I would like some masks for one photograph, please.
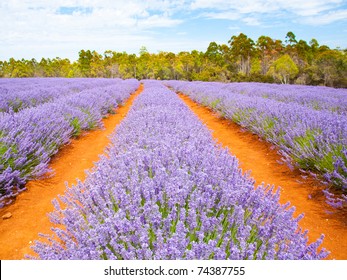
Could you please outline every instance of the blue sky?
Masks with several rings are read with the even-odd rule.
[[[339,0],[231,0],[227,1],[215,0],[170,1],[156,0],[147,1],[135,0],[55,0],[48,1],[40,0],[0,0],[0,60],[7,60],[12,57],[16,59],[47,58],[61,57],[76,60],[80,49],[95,50],[102,54],[105,50],[125,51],[138,54],[140,47],[145,45],[150,52],[167,51],[178,52],[183,50],[188,51],[195,49],[205,51],[211,41],[226,45],[230,37],[241,32],[255,40],[263,34],[284,41],[287,32],[292,31],[298,40],[302,39],[308,42],[314,37],[321,45],[325,44],[332,48],[347,48],[347,1]]]

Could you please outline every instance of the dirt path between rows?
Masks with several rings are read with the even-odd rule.
[[[38,239],[38,233],[49,233],[52,226],[47,214],[53,211],[52,199],[56,198],[59,194],[63,194],[66,188],[65,181],[69,185],[77,183],[76,178],[82,181],[86,178],[85,170],[91,169],[110,142],[108,136],[113,132],[115,128],[123,119],[129,110],[134,99],[140,94],[143,89],[143,84],[130,97],[123,106],[116,109],[116,113],[103,120],[105,129],[101,130],[90,131],[77,139],[73,139],[70,144],[62,148],[52,159],[49,166],[54,172],[54,176],[50,178],[36,180],[28,182],[26,186],[28,190],[19,195],[14,203],[0,210],[0,217],[7,213],[12,213],[11,219],[0,219],[0,259],[23,259],[25,254],[34,254],[30,247],[34,240]]]
[[[205,107],[200,106],[183,94],[178,95],[199,118],[212,132],[213,138],[223,146],[229,148],[230,152],[238,158],[240,166],[244,171],[251,171],[251,176],[255,179],[257,186],[263,182],[270,185],[281,186],[281,193],[280,202],[283,203],[290,201],[292,205],[296,207],[296,215],[304,212],[305,216],[300,222],[301,228],[309,230],[309,240],[313,243],[323,232],[325,236],[323,247],[331,252],[329,259],[340,259],[347,260],[347,229],[346,218],[343,213],[337,212],[326,204],[321,193],[322,186],[312,179],[303,179],[298,171],[293,172],[285,165],[278,163],[280,157],[275,149],[273,149],[271,144],[260,140],[258,136],[246,131],[236,124],[228,120],[221,118],[209,109]]]

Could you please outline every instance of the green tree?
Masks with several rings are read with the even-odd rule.
[[[180,77],[180,79],[188,80],[192,80],[192,74],[194,66],[194,62],[192,58],[191,53],[184,51],[182,51],[178,53],[177,57],[179,62],[176,65],[176,71]]]
[[[98,53],[95,50],[94,52],[93,50],[92,55],[90,62],[90,77],[104,77],[105,75],[105,70],[103,56]]]
[[[126,66],[128,70],[126,72],[129,76],[125,78],[130,78],[130,77],[138,79],[137,78],[137,62],[138,60],[135,54],[129,54],[131,55],[127,56],[127,62]]]
[[[286,84],[290,82],[290,79],[293,79],[299,72],[299,70],[297,66],[288,54],[285,54],[272,63],[268,74],[271,75],[282,83]]]
[[[219,66],[221,66],[224,64],[224,60],[221,46],[214,42],[211,42],[208,47],[204,55],[206,55],[205,56],[209,62]]]
[[[78,62],[77,63],[76,61],[71,64],[70,65],[69,70],[67,74],[67,77],[70,78],[78,77],[82,77],[82,74],[81,74]]]
[[[251,38],[248,38],[245,34],[241,33],[237,36],[232,36],[231,38],[228,42],[230,45],[230,51],[232,55],[236,61],[236,63],[239,67],[239,72],[246,75],[249,75],[250,71],[250,65],[251,67],[250,61],[251,57],[253,54],[255,49],[254,48],[255,43],[254,42]]]
[[[168,72],[169,70],[168,78],[166,79],[177,79],[176,72],[176,65],[177,61],[176,54],[175,54],[172,52],[167,52],[169,53],[165,53],[165,59],[167,62]]]
[[[290,32],[287,32],[285,39],[285,43],[286,41],[287,45],[291,45],[292,46],[296,44],[297,42],[295,34],[293,32],[289,31]]]
[[[271,37],[267,36],[260,36],[257,40],[256,45],[261,62],[261,73],[262,75],[266,75],[272,62],[280,55],[283,49],[282,42],[283,41],[277,40],[273,40]]]
[[[15,58],[10,58],[8,68],[8,77],[15,78],[20,78],[33,77],[34,75],[34,67],[35,63],[32,62],[34,61],[29,61],[24,59],[18,60],[13,59]]]
[[[309,43],[309,44],[311,48],[311,52],[314,56],[317,53],[319,45],[318,41],[316,39],[312,38]]]
[[[0,61],[0,77],[4,77],[4,68],[5,62],[4,61]]]
[[[50,61],[51,67],[51,69],[54,77],[68,77],[69,73],[71,69],[71,65],[70,60],[66,58],[64,59],[62,59],[58,57],[57,57]]]
[[[95,51],[81,50],[77,61],[73,62],[63,58],[42,58],[39,62],[34,59],[28,60],[24,59],[18,60],[11,58],[7,61],[0,61],[0,77],[92,77],[152,79],[175,79],[213,81],[240,81],[279,82],[286,83],[293,82],[301,84],[318,84],[339,87],[347,87],[347,51],[338,48],[333,50],[324,45],[320,46],[317,40],[313,39],[308,43],[303,40],[298,40],[291,30],[286,36],[285,44],[280,40],[261,35],[255,43],[243,33],[231,37],[227,44],[220,45],[212,41],[205,52],[195,50],[176,53],[161,51],[155,54],[149,53],[146,47],[141,47],[138,55],[108,50],[101,55]]]
[[[90,50],[84,51],[86,50],[81,50],[79,53],[78,64],[79,62],[79,69],[83,77],[88,77],[90,76],[91,66],[90,66],[93,55]]]
[[[316,70],[317,70],[318,77],[323,81],[323,85],[328,86],[334,86],[334,84],[339,78],[340,73],[339,65],[342,65],[342,57],[341,53],[335,50],[328,50],[321,52],[318,56],[315,62],[317,66]]]
[[[151,77],[153,73],[152,74],[153,70],[151,63],[151,54],[148,52],[146,47],[142,46],[139,51],[139,56],[137,60],[136,61],[136,75],[138,79],[147,79]]]
[[[104,52],[104,56],[103,63],[105,68],[104,71],[105,72],[104,74],[106,78],[113,78],[120,77],[120,66],[118,61],[117,60],[117,52],[111,51],[112,50],[108,50]]]

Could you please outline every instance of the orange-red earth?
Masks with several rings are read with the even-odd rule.
[[[296,208],[296,215],[304,212],[305,216],[300,222],[301,228],[309,230],[309,238],[311,242],[317,239],[321,233],[325,233],[324,247],[331,252],[329,259],[347,259],[347,226],[344,222],[343,214],[331,208],[324,202],[324,198],[320,195],[322,187],[314,179],[303,179],[298,171],[291,171],[287,166],[278,164],[280,157],[270,144],[260,140],[258,136],[244,130],[239,126],[228,120],[221,118],[207,108],[198,105],[185,96],[179,95],[188,106],[212,132],[214,139],[223,146],[229,148],[230,152],[238,158],[241,168],[245,171],[250,171],[257,184],[265,183],[281,187],[281,203],[291,202]],[[143,89],[142,84],[139,89],[129,98],[125,105],[117,108],[116,113],[103,121],[106,129],[91,131],[77,139],[73,139],[70,144],[62,148],[51,160],[50,167],[54,172],[54,176],[31,181],[26,186],[28,190],[19,195],[14,203],[0,210],[0,218],[7,213],[12,213],[11,219],[0,219],[0,259],[23,259],[25,254],[34,255],[34,253],[30,248],[34,240],[38,240],[38,233],[50,234],[53,224],[49,221],[48,214],[53,211],[52,199],[63,194],[66,188],[66,183],[70,186],[75,183],[77,178],[82,181],[86,178],[85,170],[91,169],[109,144],[110,141],[108,137],[129,111],[133,101]]]
[[[77,139],[73,139],[70,144],[63,147],[52,159],[49,166],[54,172],[54,176],[31,181],[26,184],[27,190],[19,195],[14,203],[0,210],[0,218],[7,213],[13,214],[10,219],[0,219],[0,259],[23,259],[26,254],[30,255],[34,255],[34,251],[30,248],[34,240],[38,240],[38,233],[52,234],[51,230],[52,225],[47,214],[55,210],[51,201],[59,195],[63,195],[66,188],[66,183],[70,186],[75,183],[78,178],[82,182],[86,176],[85,170],[91,169],[110,142],[109,136],[111,135],[115,128],[123,119],[129,110],[133,101],[140,93],[144,89],[142,84],[130,97],[123,106],[117,107],[115,115],[110,115],[103,121],[105,129],[89,131]]]
[[[273,147],[267,142],[262,140],[256,135],[244,130],[240,126],[229,120],[220,117],[209,109],[199,105],[183,94],[178,94],[185,103],[211,131],[214,139],[224,147],[228,148],[231,154],[238,158],[240,167],[245,171],[250,171],[250,174],[254,179],[258,186],[263,183],[273,185],[276,187],[280,186],[280,202],[284,204],[289,201],[296,209],[295,216],[304,213],[304,217],[299,223],[300,227],[308,230],[309,241],[312,242],[319,238],[322,233],[326,236],[322,245],[330,252],[329,259],[347,259],[347,229],[345,213],[336,210],[327,205],[322,194],[323,187],[316,180],[309,178],[304,180],[299,171],[291,171],[287,165],[278,163],[281,157]]]

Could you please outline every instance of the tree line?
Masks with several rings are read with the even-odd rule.
[[[347,49],[342,50],[338,48],[332,49],[325,45],[320,45],[315,38],[308,43],[303,40],[297,40],[294,32],[287,32],[284,42],[267,36],[261,36],[255,41],[242,33],[232,36],[226,44],[218,44],[212,41],[205,52],[195,50],[191,51],[182,51],[178,53],[168,52],[149,53],[145,47],[141,47],[139,55],[108,50],[101,54],[95,51],[81,50],[77,61],[72,62],[68,59],[56,58],[42,58],[39,62],[35,59],[28,60],[24,59],[18,60],[11,58],[7,61],[0,61],[0,77],[103,77],[107,78],[170,79],[233,82],[249,81],[277,83],[290,83],[310,85],[321,85],[337,87],[347,87]]]

